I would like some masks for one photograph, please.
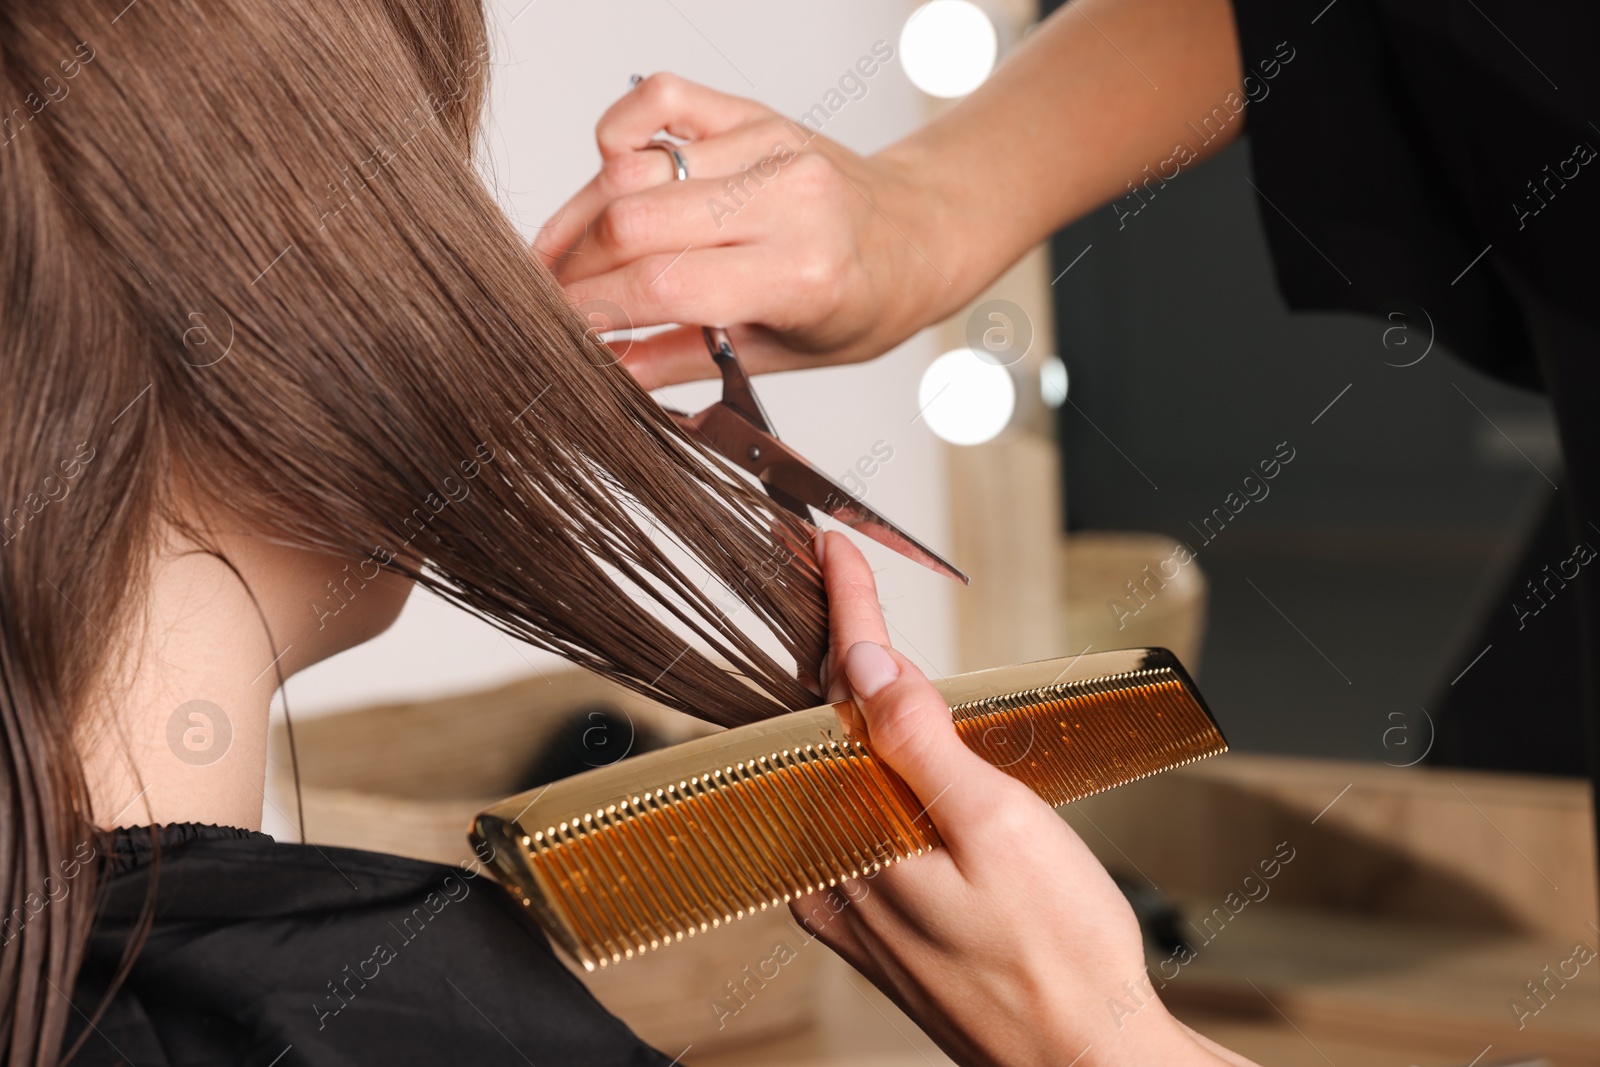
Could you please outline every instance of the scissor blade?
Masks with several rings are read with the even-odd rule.
[[[817,508],[868,537],[937,572],[970,585],[969,577],[881,514],[861,503],[848,489],[831,479],[778,439],[750,424],[735,409],[716,403],[684,421],[709,442],[718,452],[758,478],[780,504],[787,500]]]
[[[828,513],[837,520],[906,557],[944,575],[970,585],[970,577],[875,511],[857,502],[852,502]]]
[[[815,526],[815,519],[805,501],[798,498],[787,492],[772,482],[763,480],[762,484],[769,497],[787,510]]]
[[[762,476],[766,456],[783,447],[776,438],[749,424],[743,413],[722,401],[692,415],[670,409],[668,413],[686,433],[697,438],[739,467],[757,476],[768,496],[778,505],[809,524],[814,524],[814,517],[805,500],[797,498]]]
[[[732,408],[760,430],[777,435],[761,403],[748,376],[738,358],[726,330],[714,327],[702,327],[703,337],[713,360],[718,367],[723,384],[722,403]]]

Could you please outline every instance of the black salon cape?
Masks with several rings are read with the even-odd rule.
[[[188,824],[161,829],[156,922],[131,974],[73,1064],[151,1067],[343,1067],[355,1065],[669,1065],[669,1059],[645,1045],[603,1008],[554,956],[544,937],[515,917],[497,885],[460,869],[358,850],[277,843],[263,833]],[[146,896],[150,848],[148,830],[118,830],[108,841],[109,891],[73,995],[72,1041],[100,999]]]

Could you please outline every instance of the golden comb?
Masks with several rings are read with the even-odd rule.
[[[472,832],[475,844],[488,846],[503,880],[556,942],[592,971],[939,846],[939,836],[924,806],[865,743],[845,737],[835,705],[822,705],[647,753],[507,799],[476,816]],[[1170,651],[1139,648],[974,672],[934,683],[951,706],[957,730],[969,747],[1058,806],[1227,750],[1225,741],[1187,674]]]

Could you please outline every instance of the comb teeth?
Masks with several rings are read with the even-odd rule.
[[[847,741],[769,754],[643,794],[534,835],[527,846],[557,899],[566,904],[577,937],[600,958],[615,961],[734,920],[934,846],[938,835],[908,789],[858,744]]]
[[[1167,666],[1055,685],[963,703],[952,708],[958,733],[975,752],[1024,783],[1055,807],[1227,750],[1225,744],[1185,678]]]
[[[474,836],[493,846],[496,865],[553,938],[590,969],[635,956],[939,846],[938,833],[924,806],[866,745],[842,736],[836,710],[827,705],[719,734],[556,783],[530,799],[515,797],[478,816]],[[1176,660],[1161,650],[1141,650],[1046,664],[984,672],[940,683],[947,696],[984,692],[952,707],[956,729],[971,749],[1057,806],[1227,749],[1224,741]],[[1083,660],[1136,668],[1057,682]]]

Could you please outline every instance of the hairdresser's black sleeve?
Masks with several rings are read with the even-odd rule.
[[[1455,765],[1591,775],[1600,815],[1600,568],[1586,567],[1561,579],[1560,610],[1529,625],[1507,623],[1529,593],[1522,581],[1600,546],[1600,422],[1592,412],[1600,384],[1600,73],[1600,5],[1585,0],[1234,0],[1245,79],[1252,175],[1280,290],[1291,308],[1395,314],[1410,339],[1431,328],[1442,345],[1490,374],[1548,391],[1556,416],[1565,469],[1538,470],[1538,477],[1561,482],[1538,558],[1525,559],[1488,604],[1482,629],[1459,647],[1433,707],[1441,721],[1430,759]],[[1458,397],[1443,391],[1436,403],[1461,407]]]
[[[1595,245],[1600,229],[1600,128],[1600,68],[1592,53],[1600,34],[1600,4],[1498,0],[1234,0],[1248,102],[1246,114],[1255,185],[1281,292],[1292,308],[1383,313],[1402,305],[1425,308],[1445,346],[1491,373],[1528,385],[1540,380],[1516,286],[1523,286],[1555,306],[1592,319],[1597,315]]]

